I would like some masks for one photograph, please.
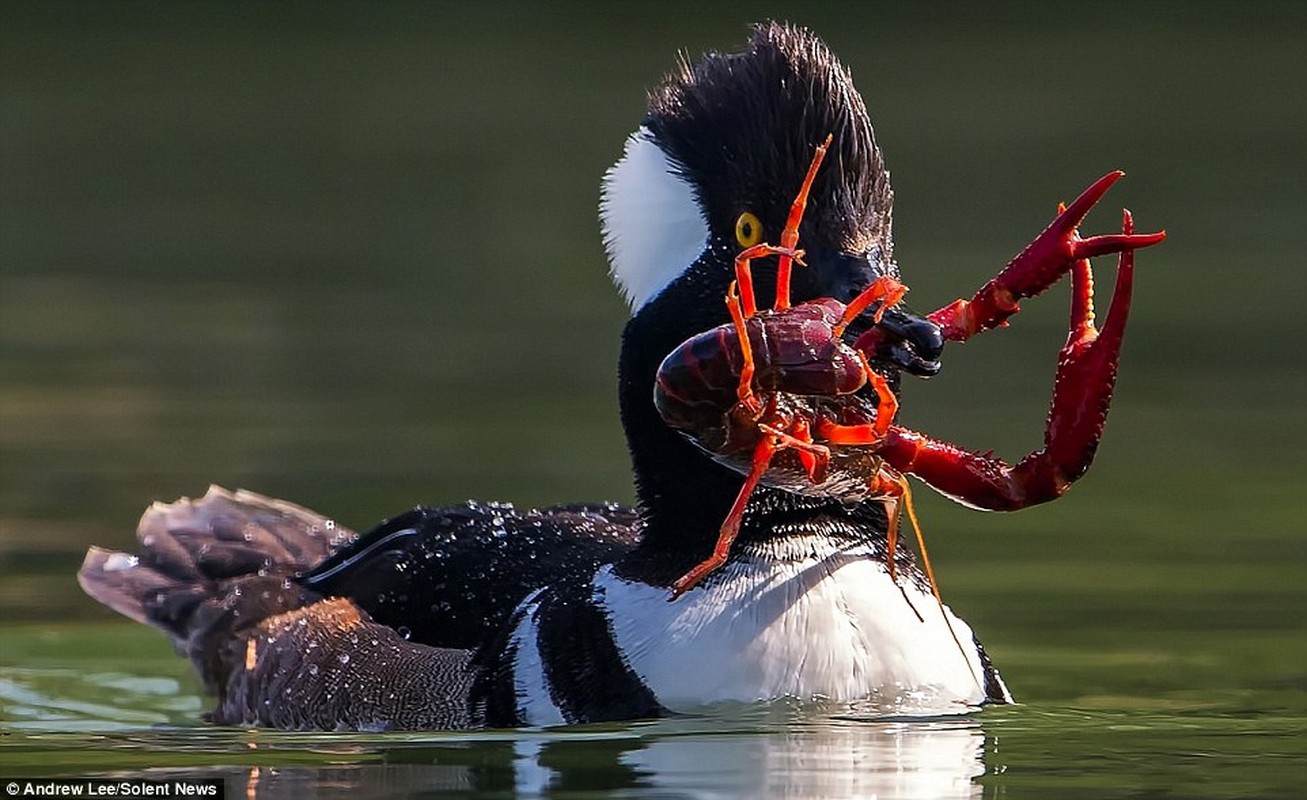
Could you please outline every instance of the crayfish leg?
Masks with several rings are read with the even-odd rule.
[[[846,425],[833,422],[823,417],[818,419],[816,428],[817,434],[822,439],[833,444],[844,445],[867,446],[874,445],[884,438],[884,434],[877,431],[877,423],[868,423],[856,425]]]
[[[901,498],[905,492],[905,484],[898,480],[887,469],[883,469],[874,476],[869,485],[869,490],[873,495],[885,498],[888,517],[886,555],[886,566],[892,582],[897,583],[896,555],[902,508]]]
[[[798,242],[798,228],[804,214],[809,194],[817,172],[833,139],[831,132],[817,148],[799,191],[792,204],[787,219],[786,225],[781,234],[781,248],[793,250]],[[774,309],[781,312],[791,307],[790,291],[791,257],[782,253],[778,262],[777,281]]]
[[[673,583],[669,601],[674,600],[699,583],[702,579],[725,563],[734,540],[738,534],[747,503],[777,452],[784,449],[795,449],[808,476],[815,483],[820,483],[829,464],[830,452],[828,448],[812,441],[811,435],[805,423],[797,421],[788,432],[765,423],[759,423],[759,429],[766,434],[755,447],[751,468],[719,532],[718,538],[711,555]]]
[[[885,377],[873,370],[864,352],[858,350],[858,356],[862,364],[867,381],[871,383],[878,396],[877,415],[874,428],[878,441],[884,438],[897,413],[898,407],[898,400]]]
[[[738,282],[733,282],[728,289],[726,303],[738,339],[742,357],[742,363],[736,397],[755,415],[760,410],[758,402],[752,390],[752,381],[755,371],[755,363],[753,357],[751,344],[746,326],[746,319],[737,290]]]
[[[720,529],[718,538],[711,555],[673,583],[669,603],[699,583],[702,579],[725,563],[729,555],[730,548],[739,531],[744,511],[748,501],[778,448],[778,442],[771,436],[765,436],[758,444],[755,450],[751,469]]]
[[[829,464],[830,449],[814,442],[807,424],[804,420],[797,420],[792,427],[792,433],[786,432],[764,423],[759,423],[759,428],[773,436],[779,444],[777,449],[794,449],[810,481],[816,485],[825,480],[825,474]]]
[[[758,246],[744,250],[738,254],[734,262],[735,278],[731,288],[739,292],[735,303],[741,308],[741,316],[745,319],[753,317],[757,312],[756,302],[751,271],[751,259],[756,256],[749,255],[752,251],[759,250]],[[731,302],[731,294],[727,295],[728,306]],[[758,255],[765,254],[759,251]]]
[[[851,425],[837,423],[824,416],[818,418],[816,422],[816,433],[822,439],[835,444],[850,445],[875,445],[882,441],[888,433],[898,409],[898,401],[887,381],[882,375],[872,369],[864,354],[859,351],[858,355],[862,362],[867,381],[873,385],[878,397],[878,402],[875,422]]]
[[[784,260],[791,260],[803,266],[804,251],[790,247],[779,247],[764,243],[746,248],[735,256],[734,269],[739,291],[744,318],[752,318],[757,312],[757,307],[751,269],[751,260],[771,255],[778,255]],[[787,276],[783,284],[785,288],[787,302],[789,281]]]
[[[880,277],[847,304],[839,322],[833,329],[833,336],[840,337],[848,325],[872,304],[878,300],[883,301],[873,318],[873,323],[879,323],[886,310],[900,302],[907,291],[907,287],[895,279],[888,277]]]
[[[942,599],[935,580],[933,570],[913,503],[910,487],[905,476],[884,467],[877,473],[870,486],[871,492],[886,498],[889,514],[887,537],[886,558],[888,571],[892,580],[897,581],[895,557],[902,512],[906,510],[909,521],[913,529],[929,585],[935,598],[942,604]]]

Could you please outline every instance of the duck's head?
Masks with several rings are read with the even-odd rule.
[[[757,26],[743,52],[707,54],[694,63],[683,60],[649,96],[647,115],[602,183],[601,221],[613,279],[634,312],[624,334],[620,371],[622,413],[643,506],[658,523],[707,526],[712,534],[739,487],[742,477],[714,463],[662,423],[652,403],[653,377],[663,357],[690,336],[730,320],[723,300],[734,274],[734,257],[745,247],[762,241],[777,244],[790,206],[819,144],[830,134],[834,139],[813,185],[798,236],[809,266],[794,271],[791,290],[794,303],[822,296],[847,301],[879,277],[899,275],[892,256],[892,192],[868,113],[848,71],[820,39],[803,28],[768,22]],[[929,375],[939,368],[930,324],[895,310],[883,323],[901,333],[888,337],[882,364]],[[775,258],[754,262],[759,307],[771,305],[775,286]],[[754,505],[765,507],[770,493],[763,491]]]

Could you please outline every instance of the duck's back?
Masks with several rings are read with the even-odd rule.
[[[628,550],[636,535],[634,512],[616,506],[573,506],[520,513],[508,506],[469,504],[442,509],[418,508],[360,537],[308,509],[248,492],[228,492],[214,486],[204,498],[151,506],[138,525],[139,554],[133,555],[92,548],[78,576],[88,594],[123,615],[163,630],[193,663],[208,689],[220,697],[210,719],[221,724],[255,724],[294,729],[452,729],[512,723],[488,718],[473,699],[480,671],[474,655],[505,637],[502,628],[522,599],[543,584],[570,574],[587,574]]]

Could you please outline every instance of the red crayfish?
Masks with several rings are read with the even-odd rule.
[[[1080,238],[1077,226],[1123,172],[1108,173],[1060,211],[1053,223],[968,301],[960,299],[927,315],[945,340],[964,341],[976,333],[1006,324],[1021,299],[1040,294],[1069,271],[1073,277],[1070,332],[1059,358],[1043,447],[1011,466],[991,454],[971,452],[894,424],[898,402],[885,377],[872,368],[867,353],[874,353],[884,332],[875,325],[850,344],[842,338],[848,324],[874,306],[873,323],[902,298],[906,288],[894,278],[880,277],[847,304],[827,297],[791,306],[789,280],[793,263],[804,264],[797,236],[810,188],[832,138],[828,136],[817,151],[791,208],[778,245],[758,244],[743,250],[735,258],[735,279],[725,297],[732,322],[690,337],[663,360],[655,379],[655,403],[664,420],[716,459],[747,476],[722,526],[713,553],[673,584],[673,600],[726,562],[749,498],[759,484],[794,492],[859,500],[881,497],[889,501],[888,566],[892,577],[901,506],[905,508],[922,545],[905,477],[908,473],[965,505],[988,510],[1015,510],[1057,498],[1090,467],[1107,417],[1131,295],[1135,249],[1161,242],[1166,233],[1135,235],[1130,213],[1125,210],[1122,234]],[[1119,253],[1113,303],[1101,331],[1094,326],[1090,256]],[[773,255],[779,257],[775,303],[770,310],[755,307],[750,260]],[[935,581],[923,547],[923,563],[933,590]],[[875,400],[859,390],[871,386]]]

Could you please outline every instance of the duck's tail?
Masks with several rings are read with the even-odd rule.
[[[135,555],[91,547],[78,574],[79,583],[90,596],[122,615],[165,631],[181,654],[188,656],[211,691],[222,688],[244,654],[244,633],[271,617],[308,605],[321,598],[292,580],[327,557],[338,544],[354,535],[308,509],[246,491],[230,492],[214,485],[202,499],[153,504],[143,515],[137,530],[139,553]]]
[[[138,524],[139,553],[135,555],[91,548],[78,575],[81,586],[91,596],[121,614],[164,631],[190,660],[219,703],[207,717],[220,724],[261,725],[292,729],[458,729],[475,725],[468,701],[473,678],[470,652],[410,642],[391,628],[376,623],[347,597],[325,597],[302,586],[296,577],[314,567],[355,534],[304,508],[249,492],[212,487],[203,498],[151,506]]]

